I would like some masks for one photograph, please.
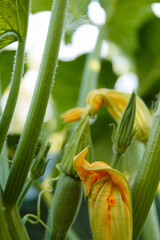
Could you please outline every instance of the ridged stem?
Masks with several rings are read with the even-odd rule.
[[[6,220],[9,230],[11,237],[12,240],[29,240],[29,238],[26,230],[24,226],[20,216],[18,210],[16,206],[15,205],[12,209],[8,208],[5,208],[5,216]]]
[[[11,238],[9,232],[8,225],[7,227],[6,220],[4,214],[2,203],[1,198],[1,193],[0,196],[0,239],[3,240],[11,240]]]
[[[149,211],[155,196],[160,178],[160,123],[160,103],[159,106],[153,120],[153,126],[151,132],[145,151],[144,155],[140,164],[138,172],[132,189],[133,215],[133,238],[134,240],[138,239],[139,236],[141,232]]]
[[[50,94],[57,65],[58,56],[59,48],[61,40],[65,14],[66,9],[68,0],[54,0],[53,3],[49,28],[47,38],[41,63],[37,81],[32,100],[31,104],[22,134],[15,154],[6,186],[3,199],[4,200],[4,204],[13,207],[16,203],[19,196],[22,190],[30,167],[35,151],[38,141],[46,110]]]

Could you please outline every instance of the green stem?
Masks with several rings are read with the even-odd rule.
[[[97,87],[98,79],[101,68],[100,56],[101,46],[103,38],[102,39],[103,32],[103,28],[101,28],[99,34],[96,45],[94,51],[87,55],[86,61],[83,74],[82,80],[80,88],[78,100],[77,104],[78,108],[80,106],[84,106],[86,103],[86,97],[89,91],[96,88]]]
[[[30,178],[29,180],[22,191],[19,198],[18,197],[17,205],[19,209],[25,196],[33,182],[32,178],[31,180]]]
[[[160,231],[158,222],[158,218],[156,210],[155,202],[153,202],[152,206],[149,213],[145,224],[142,232],[143,238],[143,240],[151,240],[149,239],[155,240],[159,240],[160,235]]]
[[[16,55],[14,69],[13,68],[13,73],[11,81],[11,86],[9,94],[6,105],[0,120],[0,153],[1,153],[5,140],[7,134],[13,115],[18,97],[21,79],[23,74],[24,61],[25,57],[25,46],[27,33],[28,25],[28,20],[30,4],[30,1],[28,0],[28,5],[26,11],[27,15],[26,15],[24,32],[23,37],[17,36],[19,37],[18,42],[18,47]]]
[[[4,214],[3,209],[1,198],[1,193],[0,195],[0,239],[3,240],[11,240],[10,234],[9,233],[8,226],[7,226]]]
[[[39,137],[45,114],[50,94],[57,65],[58,55],[64,22],[65,12],[67,5],[68,0],[54,0],[52,9],[50,23],[47,38],[44,51],[37,82],[31,104],[25,124],[14,158],[4,193],[4,201],[5,205],[14,206],[16,203],[21,191],[22,191],[36,148]]]
[[[66,239],[67,240],[80,240],[80,239],[77,235],[75,231],[71,228],[71,230],[70,228],[67,234]]]
[[[121,155],[120,155],[116,153],[115,153],[111,163],[110,166],[115,169],[117,168],[119,161],[119,159]]]
[[[0,156],[0,166],[2,170],[1,183],[2,188],[4,189],[5,185],[7,181],[9,170],[9,166],[8,162],[9,160],[4,158]],[[7,158],[7,146],[6,141],[5,141],[2,151],[2,155]]]
[[[46,207],[48,210],[51,206],[52,200],[53,195],[52,197],[53,194],[52,193],[48,191],[47,193],[47,191],[43,193],[42,197]],[[39,193],[44,190],[41,185],[38,181],[34,181],[33,184],[33,185]],[[52,187],[54,187],[54,183],[53,181]]]
[[[0,153],[1,153],[5,140],[9,127],[11,122],[16,104],[18,96],[20,85],[21,80],[22,76],[24,63],[25,49],[25,42],[19,39],[18,46],[16,57],[15,65],[12,78],[10,91],[9,94],[5,108],[0,120]]]
[[[133,238],[134,240],[138,239],[148,214],[150,208],[154,199],[158,185],[160,177],[160,147],[159,149],[160,143],[160,103],[157,112],[154,117],[153,121],[153,125],[149,139],[146,148],[143,158],[140,164],[138,172],[132,189],[133,209]]]
[[[12,209],[10,208],[6,208],[5,210],[5,214],[6,220],[9,230],[12,240],[29,240],[29,238],[25,228],[23,224],[17,208],[15,205]]]

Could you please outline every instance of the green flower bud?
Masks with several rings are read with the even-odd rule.
[[[118,124],[117,129],[116,129],[114,134],[113,135],[113,147],[117,154],[121,155],[126,152],[127,148],[130,146],[133,136],[135,132],[134,129],[134,125],[136,109],[136,94],[133,92],[123,113]]]
[[[34,160],[31,167],[30,173],[30,177],[32,180],[36,180],[40,178],[44,173],[46,166],[46,158],[51,145],[49,141],[47,144],[47,145],[42,148],[41,149],[38,154],[36,158]]]
[[[78,176],[74,168],[73,167],[73,161],[75,156],[83,149],[89,145],[90,146],[89,149],[88,158],[88,162],[91,162],[92,160],[93,153],[92,152],[92,144],[90,132],[89,119],[88,114],[85,114],[79,123],[74,132],[70,140],[66,145],[65,148],[64,153],[60,167],[63,172],[69,175],[71,175],[75,177],[79,177]]]

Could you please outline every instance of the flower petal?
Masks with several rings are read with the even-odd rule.
[[[61,116],[64,120],[66,122],[73,122],[79,120],[83,114],[87,111],[87,108],[85,107],[81,107],[77,108],[74,108],[62,114]]]
[[[89,164],[84,158],[87,153],[87,148],[75,157],[74,166],[76,170],[83,182],[85,194],[85,196],[88,196],[89,216],[92,232],[95,240],[113,240],[117,239],[122,240],[132,240],[132,213],[131,194],[129,185],[125,176],[118,171],[112,168],[104,162],[96,162]]]

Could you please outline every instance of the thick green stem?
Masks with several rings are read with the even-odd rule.
[[[134,240],[138,239],[148,214],[150,208],[154,199],[158,185],[160,177],[160,122],[160,103],[157,112],[154,117],[153,122],[153,126],[146,148],[143,158],[140,164],[138,172],[132,189],[133,209],[133,238]]]
[[[143,230],[142,234],[143,236],[143,240],[159,240],[160,235],[160,231],[159,227],[158,218],[156,210],[155,201],[152,205],[152,206],[149,213],[145,224]]]
[[[17,207],[18,205],[19,209],[25,196],[33,182],[33,181],[34,180],[30,179],[25,186],[23,190],[20,195],[20,198],[19,196],[17,203]]]
[[[57,65],[58,55],[64,22],[65,12],[67,5],[67,0],[54,0],[53,3],[49,28],[46,42],[42,60],[36,86],[29,111],[23,131],[18,145],[8,179],[4,193],[4,201],[5,205],[15,206],[15,205],[24,185],[35,151],[39,137],[45,114],[50,94]]]
[[[17,208],[16,206],[11,209],[12,208],[6,208],[5,210],[5,214],[6,220],[9,230],[12,240],[29,240],[29,238],[25,228],[23,224]]]
[[[84,106],[86,103],[86,97],[89,91],[96,88],[97,86],[99,74],[101,69],[100,54],[102,41],[103,29],[100,29],[99,35],[97,41],[94,51],[87,55],[87,57],[84,70],[81,84],[80,89],[77,105],[78,106]]]
[[[10,234],[9,233],[8,226],[7,226],[5,218],[2,204],[1,197],[1,192],[0,194],[0,239],[3,240],[11,240]]]

